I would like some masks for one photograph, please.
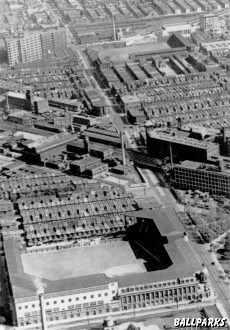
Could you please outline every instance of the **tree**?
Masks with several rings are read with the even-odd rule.
[[[5,324],[6,322],[6,321],[5,317],[1,316],[0,317],[0,324]]]

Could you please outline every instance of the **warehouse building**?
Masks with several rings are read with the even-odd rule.
[[[87,170],[91,169],[95,167],[96,167],[101,164],[101,160],[95,157],[94,157],[88,156],[90,157],[86,157],[80,160],[77,160],[71,163],[70,164],[70,169],[72,173],[79,175],[86,171]]]
[[[24,148],[23,153],[25,160],[32,162],[41,163],[45,163],[52,157],[62,153],[64,151],[66,151],[67,144],[77,139],[77,136],[74,134],[70,134],[66,132],[58,134],[55,134],[49,137],[43,138],[37,141],[34,141],[27,143],[24,144]]]
[[[37,97],[39,96],[34,96],[32,91],[33,90],[29,89],[25,92],[27,93],[7,92],[6,94],[6,98],[7,106],[10,107],[14,108],[14,107],[19,109],[26,110],[36,113],[36,114],[43,113],[49,110],[48,102],[45,98]]]
[[[121,147],[121,144],[120,133],[110,129],[111,128],[92,127],[90,128],[89,128],[84,131],[84,135],[89,138],[89,141],[96,142],[102,144],[104,144],[116,147]]]
[[[226,163],[227,164],[221,163],[217,166],[198,162],[194,162],[186,160],[182,164],[174,166],[174,176],[173,181],[174,185],[180,189],[201,190],[199,191],[209,192],[210,194],[225,195],[226,197],[230,197],[230,164]]]
[[[156,158],[160,159],[171,156],[180,160],[194,160],[206,162],[214,156],[219,155],[219,144],[191,137],[191,131],[173,130],[174,131],[153,130],[149,129],[151,130],[147,130],[147,149],[149,154]]]

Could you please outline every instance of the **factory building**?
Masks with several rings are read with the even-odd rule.
[[[104,145],[99,143],[90,142],[86,137],[84,140],[79,140],[81,139],[72,142],[67,145],[67,152],[69,152],[78,155],[83,155],[88,153],[89,154],[94,157],[99,158],[102,160],[111,159],[113,158],[114,151],[113,147]]]
[[[70,164],[70,169],[72,173],[79,175],[86,171],[86,170],[91,169],[95,167],[96,167],[101,164],[101,160],[95,157],[93,157],[89,156],[91,157],[86,157],[80,160],[77,160],[71,163]]]
[[[149,154],[156,158],[161,159],[167,157],[171,157],[183,160],[194,160],[206,162],[214,156],[219,155],[219,145],[215,143],[210,142],[192,137],[190,131],[183,131],[177,130],[167,132],[162,130],[153,130],[149,129],[151,130],[147,130],[147,149]]]
[[[177,24],[173,24],[175,25],[168,24],[161,27],[161,31],[162,37],[168,37],[173,34],[173,33],[178,32],[184,37],[188,37],[192,34],[190,33],[194,33],[196,29],[195,28],[192,24],[183,24],[179,23]]]
[[[49,137],[39,139],[38,141],[29,141],[29,143],[22,143],[23,147],[23,155],[26,161],[27,160],[33,162],[42,163],[46,163],[50,158],[59,154],[66,150],[67,144],[77,139],[77,136],[73,134],[70,134],[66,132],[58,134],[55,134]]]
[[[91,127],[84,131],[84,135],[89,138],[89,141],[96,142],[102,144],[104,144],[116,147],[121,147],[120,133],[108,128],[95,127]]]
[[[218,165],[212,165],[198,162],[186,161],[181,164],[174,167],[174,174],[173,181],[174,185],[180,189],[185,189],[198,190],[211,193],[209,194],[225,195],[226,197],[230,197],[230,164],[226,163],[227,164],[221,163]]]
[[[108,164],[102,163],[98,163],[100,164],[95,165],[90,168],[89,167],[86,171],[86,175],[90,178],[88,179],[94,179],[99,176],[103,175],[108,172]]]
[[[48,111],[49,108],[47,99],[36,96],[33,95],[33,91],[31,89],[27,89],[26,93],[8,92],[6,94],[6,99],[7,107],[12,108],[10,107],[19,109],[26,110],[33,112],[37,114],[42,113]]]

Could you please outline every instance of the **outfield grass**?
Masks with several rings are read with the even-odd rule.
[[[49,280],[57,280],[82,276],[100,273],[107,273],[108,276],[123,275],[121,274],[144,272],[145,270],[137,261],[133,252],[128,242],[122,242],[124,243],[117,242],[117,243],[87,247],[78,247],[69,249],[33,254],[25,254],[21,256],[25,273]]]

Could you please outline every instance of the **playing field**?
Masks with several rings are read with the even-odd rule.
[[[146,271],[144,267],[138,263],[132,250],[128,242],[118,242],[111,244],[103,244],[96,246],[79,247],[68,249],[32,254],[25,254],[21,255],[24,271],[25,273],[49,280],[56,280],[76,277],[100,273],[105,273],[109,276],[113,276],[134,273],[144,272]]]

